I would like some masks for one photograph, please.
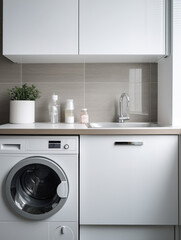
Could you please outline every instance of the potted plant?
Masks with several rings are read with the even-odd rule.
[[[10,123],[34,123],[35,121],[35,100],[40,97],[40,92],[34,85],[30,86],[26,85],[28,84],[23,84],[22,87],[20,87],[16,86],[11,89],[8,89],[8,93],[10,98]]]

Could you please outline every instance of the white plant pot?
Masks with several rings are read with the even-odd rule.
[[[35,101],[25,100],[11,100],[10,103],[10,123],[16,123],[14,124],[21,123],[34,123],[35,121]]]

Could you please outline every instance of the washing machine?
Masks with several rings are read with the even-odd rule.
[[[5,240],[78,240],[78,161],[79,157],[78,152],[78,136],[0,136],[0,187],[1,191],[0,200],[0,239]]]

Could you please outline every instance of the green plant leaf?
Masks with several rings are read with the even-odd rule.
[[[35,86],[35,85],[28,86],[26,82],[25,84],[21,85],[23,86],[21,87],[16,86],[11,89],[8,89],[8,94],[10,98],[10,100],[35,100],[39,98],[40,98],[40,92]]]

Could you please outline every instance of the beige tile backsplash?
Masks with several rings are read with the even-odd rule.
[[[118,106],[119,98],[122,92],[127,92],[130,96],[131,105],[130,108],[130,113],[131,121],[157,121],[157,64],[141,63],[127,63],[99,63],[51,64],[24,64],[22,65],[13,63],[2,56],[0,58],[0,123],[4,123],[8,122],[9,116],[9,101],[7,91],[7,89],[15,85],[20,85],[23,83],[34,84],[41,92],[41,98],[36,101],[36,121],[46,122],[49,121],[48,114],[48,103],[52,93],[54,92],[59,95],[61,104],[61,121],[64,121],[64,106],[66,98],[73,98],[75,105],[75,118],[76,122],[79,122],[79,116],[81,108],[87,107],[91,121],[115,121],[119,110]]]
[[[84,65],[82,64],[24,64],[23,67],[22,75],[24,83],[25,82],[35,82],[33,83],[39,82],[50,83],[50,82],[54,83],[58,83],[62,82],[67,83],[72,83],[83,82],[84,80]]]

